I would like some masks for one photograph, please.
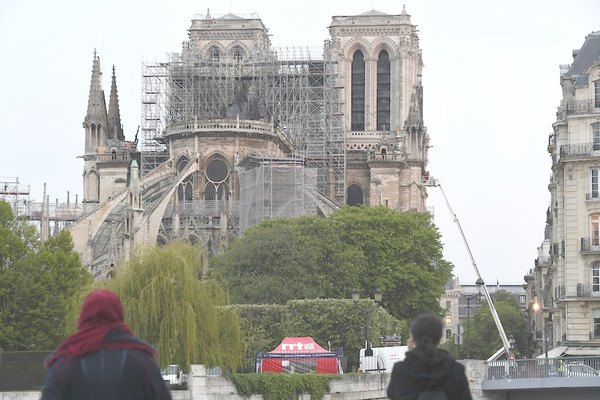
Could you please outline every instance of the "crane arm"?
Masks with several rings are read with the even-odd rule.
[[[484,294],[484,296],[489,305],[492,316],[501,338],[504,349],[508,357],[511,354],[509,341],[496,310],[488,290],[482,278],[464,233],[457,216],[452,209],[445,193],[442,188],[441,184],[432,179],[429,185],[438,187],[442,193],[448,209],[452,217],[458,228],[474,269],[477,276],[477,283],[481,288]]]

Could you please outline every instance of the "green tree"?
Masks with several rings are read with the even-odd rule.
[[[235,312],[225,307],[228,303],[228,296],[217,282],[208,280],[200,280],[206,259],[202,252],[198,247],[182,242],[175,242],[166,246],[148,248],[133,257],[130,262],[120,268],[114,279],[94,284],[112,290],[119,295],[124,305],[127,322],[136,334],[156,347],[159,353],[158,357],[159,365],[178,364],[188,368],[191,363],[198,363],[234,370],[241,365],[244,352],[239,318]],[[76,319],[83,297],[90,291],[87,287],[72,304],[69,321],[69,326],[74,329]]]
[[[451,276],[452,264],[443,259],[441,237],[429,213],[419,212],[397,212],[385,207],[344,207],[330,217],[335,231],[340,232],[342,242],[362,251],[365,261],[360,274],[359,287],[363,296],[368,296],[376,287],[383,291],[382,303],[389,312],[397,318],[408,320],[424,312],[440,312],[439,299],[443,292],[445,284]]]
[[[233,242],[227,251],[211,260],[211,276],[224,283],[230,289],[233,302],[254,304],[267,303],[285,304],[289,299],[316,298],[333,298],[348,297],[353,283],[359,279],[359,271],[365,261],[360,250],[341,242],[339,235],[326,219],[315,217],[303,217],[299,218],[284,218],[268,220],[247,230],[244,236]]]
[[[310,217],[273,219],[247,230],[243,237],[234,242],[227,251],[211,260],[211,276],[225,283],[232,292],[233,303],[283,303],[293,299],[330,298],[348,298],[354,288],[360,289],[363,297],[368,297],[376,287],[383,291],[383,306],[398,319],[409,319],[421,313],[440,311],[438,300],[451,273],[452,265],[443,259],[440,235],[428,213],[407,212],[402,213],[383,207],[344,207],[329,218]]]
[[[470,324],[471,333],[465,332],[463,337],[470,336],[470,349],[471,357],[477,359],[486,359],[503,347],[503,344],[489,307],[486,303],[476,312],[473,319]],[[518,304],[511,293],[501,290],[492,294],[491,296],[499,318],[507,336],[512,335],[516,341],[514,352],[517,357],[523,357],[527,355],[527,347],[528,337],[527,333],[526,320],[522,313]]]
[[[54,348],[63,336],[61,328],[65,317],[68,299],[83,285],[91,281],[91,277],[80,261],[78,254],[74,251],[72,239],[69,231],[62,231],[40,245],[36,229],[25,220],[14,216],[10,207],[6,202],[0,200],[0,348],[7,350],[49,350]]]

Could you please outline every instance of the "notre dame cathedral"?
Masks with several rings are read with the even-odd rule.
[[[89,212],[71,227],[76,249],[97,279],[109,278],[120,261],[127,259],[135,247],[146,244],[163,244],[180,237],[203,246],[212,253],[227,245],[228,238],[265,219],[281,216],[329,215],[342,204],[390,207],[400,211],[425,209],[429,136],[423,123],[422,57],[417,29],[404,8],[398,15],[390,15],[374,10],[353,16],[333,16],[321,54],[309,54],[307,49],[274,49],[262,19],[235,15],[213,16],[209,13],[193,19],[180,53],[172,53],[163,62],[142,65],[142,121],[134,139],[126,141],[120,119],[115,68],[107,108],[98,54],[94,53],[87,112],[83,124],[85,139],[83,180],[84,202]]]

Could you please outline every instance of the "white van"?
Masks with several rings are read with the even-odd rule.
[[[363,372],[372,373],[391,373],[394,363],[404,360],[405,354],[408,350],[408,346],[391,346],[389,347],[372,347],[373,355],[371,356],[365,356],[365,349],[360,349],[359,358],[359,370]]]
[[[183,373],[179,365],[170,365],[167,367],[162,369],[161,372],[162,377],[165,382],[170,385],[178,385],[182,384],[183,378]]]

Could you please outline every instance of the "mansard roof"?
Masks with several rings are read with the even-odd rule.
[[[576,85],[587,85],[588,83],[587,71],[590,66],[596,62],[600,62],[600,31],[596,31],[591,33],[587,36],[583,45],[580,50],[574,52],[574,60],[568,72],[569,76],[577,77]]]

